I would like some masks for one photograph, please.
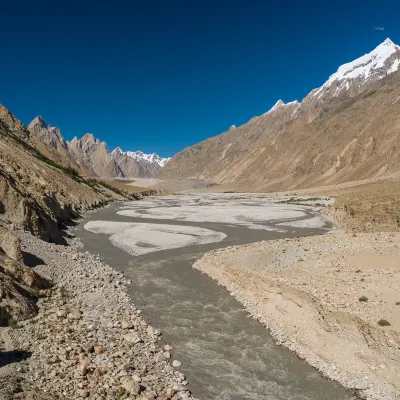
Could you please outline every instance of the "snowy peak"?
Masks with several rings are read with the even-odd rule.
[[[334,73],[322,87],[314,91],[311,95],[320,97],[334,86],[333,96],[338,96],[341,92],[349,89],[355,81],[361,86],[368,82],[376,81],[383,78],[388,75],[397,71],[400,64],[400,47],[394,43],[388,38],[371,52],[351,62],[340,66],[336,73]]]
[[[123,152],[120,147],[115,148],[111,153],[111,156],[119,155],[123,154]]]
[[[270,114],[278,110],[283,110],[294,107],[294,112],[297,110],[300,105],[300,103],[296,100],[288,103],[284,103],[280,98],[271,109],[267,112],[263,114],[265,116]]]
[[[279,108],[281,108],[285,106],[285,104],[280,98],[275,104],[267,113],[267,114],[272,112],[278,109]]]
[[[118,147],[110,154],[113,156],[119,155],[117,156],[125,155],[134,159],[138,161],[143,161],[163,167],[170,158],[163,158],[159,157],[156,153],[148,154],[146,154],[139,150],[134,152],[130,151],[125,152],[123,151]]]

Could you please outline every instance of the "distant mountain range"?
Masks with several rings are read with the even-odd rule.
[[[319,88],[312,90],[303,100],[284,103],[281,99],[267,112],[238,127],[233,126],[226,132],[185,149],[172,158],[164,168],[157,173],[160,178],[178,178],[207,179],[234,189],[266,191],[273,190],[289,190],[364,179],[400,175],[400,73],[400,47],[387,39],[371,52],[349,63],[343,65]]]
[[[76,136],[70,141],[66,141],[61,134],[60,129],[47,124],[42,117],[38,116],[29,124],[28,129],[30,133],[46,144],[54,149],[64,157],[72,167],[78,168],[90,176],[95,176],[103,178],[113,178],[152,177],[166,164],[169,159],[159,157],[156,153],[150,154],[146,154],[140,151],[130,152],[132,151],[123,152],[120,148],[116,148],[114,151],[110,152],[105,142],[102,142],[91,134],[87,133],[79,140]]]

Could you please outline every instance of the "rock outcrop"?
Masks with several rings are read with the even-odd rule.
[[[50,283],[24,264],[19,239],[9,230],[0,226],[0,326],[6,326],[12,323],[26,319],[36,315],[38,309],[36,303],[38,298],[34,295],[40,290],[47,289],[50,287]]]

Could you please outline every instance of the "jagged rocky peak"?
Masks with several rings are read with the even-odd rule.
[[[82,136],[81,141],[85,144],[91,143],[95,143],[99,140],[97,139],[95,139],[94,135],[90,133],[86,133]]]
[[[97,138],[96,139],[92,133],[85,133],[80,140],[76,136],[70,141],[68,143],[71,148],[78,148],[82,149],[90,147],[90,148],[95,147],[102,147],[108,150],[106,143],[101,141]]]
[[[351,62],[345,64],[339,67],[336,73],[332,74],[326,82],[318,89],[312,91],[311,96],[319,98],[327,93],[335,96],[341,95],[339,94],[350,89],[356,84],[359,88],[369,83],[373,83],[393,73],[398,71],[400,64],[400,47],[394,43],[388,38],[369,53],[362,56]]]
[[[124,152],[118,146],[111,154],[106,143],[97,138],[91,133],[85,133],[80,139],[76,136],[69,142],[64,140],[59,129],[46,124],[43,117],[37,116],[29,125],[31,132],[41,140],[60,152],[64,153],[74,166],[79,168],[87,174],[91,176],[97,176],[106,178],[121,177],[152,177],[156,171],[162,167],[170,159],[159,157],[156,153],[150,154],[146,154],[140,151],[132,152]]]
[[[28,126],[30,133],[35,136],[48,145],[53,148],[59,150],[61,146],[64,150],[62,151],[68,151],[66,142],[63,137],[59,128],[51,126],[51,125],[46,123],[46,122],[42,116],[37,116],[32,120]]]
[[[46,131],[56,131],[59,136],[60,136],[60,132],[59,128],[51,126],[51,125],[46,123],[46,122],[42,116],[37,116],[29,123],[28,128],[31,132],[37,135],[39,133],[37,132],[42,132],[42,134]]]
[[[34,126],[39,125],[41,127],[45,127],[47,125],[43,117],[41,116],[37,116],[29,123],[28,128],[29,129],[30,129]]]

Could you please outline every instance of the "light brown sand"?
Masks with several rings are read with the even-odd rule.
[[[400,392],[400,233],[363,233],[316,236],[307,238],[268,241],[211,252],[195,263],[196,268],[208,274],[224,286],[257,318],[270,328],[277,341],[293,350],[328,376],[347,387],[359,389],[363,397],[373,399],[396,399]],[[382,319],[386,320],[392,325],[383,327],[377,323]]]

